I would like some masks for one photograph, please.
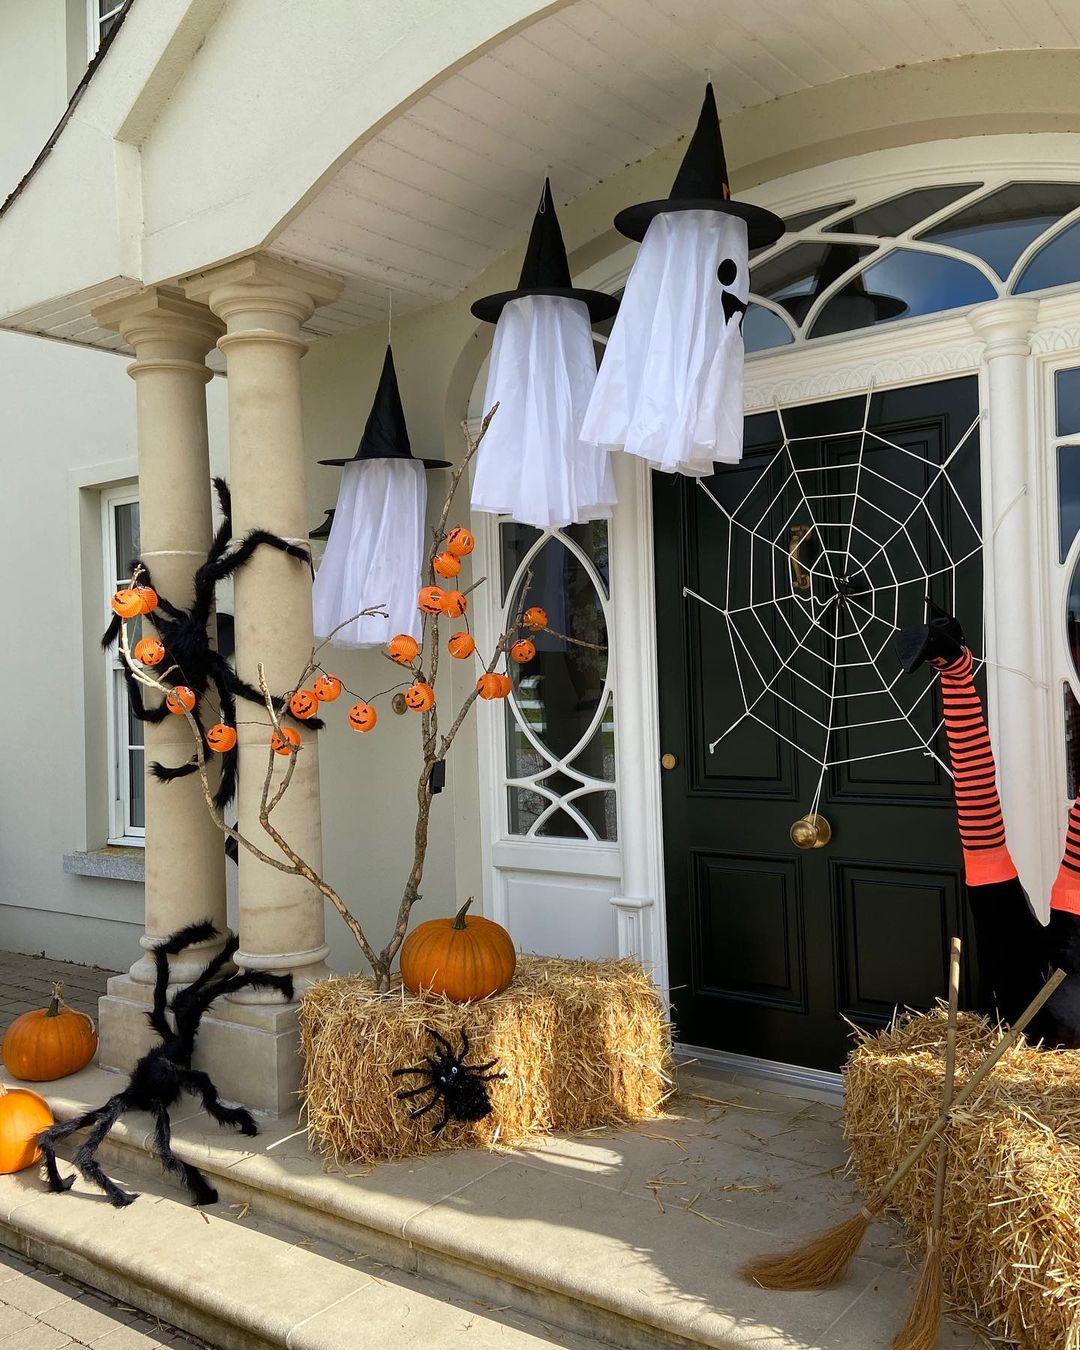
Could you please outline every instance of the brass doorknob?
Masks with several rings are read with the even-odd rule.
[[[677,755],[671,752],[665,752],[661,757],[661,765],[663,769],[670,771],[677,767],[679,761]]]
[[[789,837],[796,846],[805,850],[820,848],[828,844],[832,836],[832,829],[828,821],[819,814],[807,814],[794,822],[790,828]]]

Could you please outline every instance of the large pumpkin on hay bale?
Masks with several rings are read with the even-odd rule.
[[[39,1095],[28,1089],[8,1088],[0,1082],[0,1174],[10,1174],[32,1166],[41,1156],[36,1140],[39,1134],[55,1122],[48,1104]]]
[[[92,1060],[97,1048],[97,1035],[93,1020],[88,1015],[69,1008],[62,1002],[63,984],[55,984],[49,1007],[23,1013],[13,1021],[5,1033],[0,1053],[6,1068],[15,1078],[25,1081],[53,1081],[78,1071]]]
[[[419,925],[408,935],[400,950],[400,967],[403,985],[413,994],[430,993],[444,996],[457,1003],[470,1002],[500,993],[511,983],[516,967],[516,956],[511,936],[502,926],[481,916],[466,916],[474,899],[470,897],[453,918],[437,918]]]

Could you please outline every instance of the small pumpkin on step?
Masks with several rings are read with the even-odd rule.
[[[403,983],[411,993],[429,992],[443,995],[455,1002],[468,1002],[498,994],[510,984],[516,968],[516,955],[510,934],[499,924],[478,915],[465,916],[474,900],[471,896],[453,918],[446,917],[429,920],[413,929],[401,947],[400,966]]]
[[[62,1002],[63,984],[56,983],[48,1007],[23,1013],[13,1021],[5,1033],[0,1053],[6,1068],[15,1078],[25,1081],[52,1081],[76,1072],[92,1060],[97,1048],[97,1036],[94,1022],[88,1015],[69,1008]]]
[[[0,1174],[11,1174],[31,1166],[39,1160],[41,1153],[37,1140],[42,1131],[55,1123],[52,1113],[46,1102],[37,1094],[29,1089],[7,1088],[0,1082]]]

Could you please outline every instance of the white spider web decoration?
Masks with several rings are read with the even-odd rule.
[[[827,773],[840,765],[914,752],[930,757],[951,776],[934,743],[943,725],[933,703],[934,680],[904,675],[892,647],[898,629],[923,620],[927,595],[953,609],[959,571],[981,553],[982,533],[954,479],[966,447],[977,451],[977,417],[950,450],[935,458],[931,438],[914,436],[909,446],[884,437],[868,427],[872,395],[868,392],[861,426],[846,432],[790,437],[779,409],[782,444],[735,506],[724,505],[706,480],[698,483],[725,519],[726,537],[723,599],[711,599],[686,586],[683,593],[723,616],[742,709],[709,746],[710,754],[745,721],[756,721],[818,767],[810,813],[817,812]],[[793,557],[793,530],[806,531]],[[826,442],[834,453],[826,463],[821,448]]]

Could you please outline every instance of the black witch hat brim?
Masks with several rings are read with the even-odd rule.
[[[781,218],[768,210],[750,203],[720,198],[680,198],[654,200],[636,204],[623,209],[614,218],[615,228],[626,237],[639,242],[643,240],[651,221],[661,214],[690,211],[712,211],[739,217],[747,222],[748,249],[761,249],[774,243],[785,233],[785,225]]]
[[[527,287],[482,297],[473,303],[470,311],[477,319],[496,324],[506,304],[528,296],[550,296],[577,301],[586,304],[592,325],[611,319],[617,311],[619,303],[618,297],[606,293],[572,287],[563,288]]]
[[[359,462],[369,462],[373,459],[388,461],[400,460],[411,463],[420,463],[428,470],[451,468],[453,462],[427,459],[412,455],[359,457],[355,455],[347,458],[320,460],[316,462],[321,465],[339,467]]]

